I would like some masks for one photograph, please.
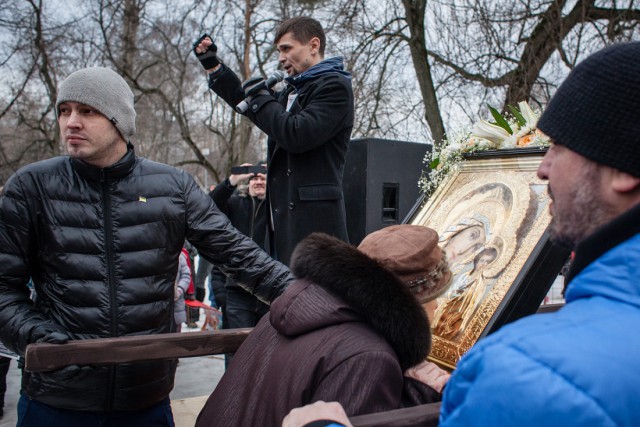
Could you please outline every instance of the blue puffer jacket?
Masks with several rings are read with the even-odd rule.
[[[640,329],[640,240],[638,208],[602,229],[578,247],[575,258],[580,270],[572,279],[566,293],[567,305],[557,313],[531,316],[506,327],[479,343],[460,362],[445,390],[440,422],[440,427],[463,426],[636,426],[640,424],[640,338],[637,334]],[[580,259],[581,249],[586,256]]]

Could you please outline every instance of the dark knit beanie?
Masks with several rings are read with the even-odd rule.
[[[561,145],[595,162],[609,166],[640,178],[640,42],[631,42],[612,45],[592,55],[577,65],[557,91],[542,115],[538,123],[538,128],[552,139],[554,143]]]
[[[125,141],[129,142],[136,130],[135,125],[136,113],[134,107],[134,96],[129,86],[122,77],[111,69],[100,67],[92,67],[79,70],[69,75],[59,86],[56,104],[56,117],[58,117],[60,104],[67,101],[81,103],[93,107],[113,123]]]

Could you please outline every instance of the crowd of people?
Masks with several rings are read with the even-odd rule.
[[[342,182],[346,154],[355,116],[351,78],[340,57],[325,58],[326,38],[320,22],[304,16],[283,21],[273,38],[280,65],[287,73],[285,89],[275,92],[260,78],[243,82],[219,57],[213,38],[205,34],[193,44],[193,52],[206,72],[210,89],[233,108],[244,101],[248,107],[243,114],[268,136],[267,159],[261,172],[234,173],[206,194],[186,172],[141,157],[135,154],[136,116],[133,93],[123,78],[111,69],[93,66],[71,73],[58,87],[55,112],[68,154],[21,167],[5,184],[0,193],[0,340],[23,359],[29,344],[178,332],[188,320],[185,294],[203,301],[206,277],[210,278],[211,305],[222,309],[224,328],[255,327],[233,358],[227,357],[227,370],[198,417],[197,426],[350,426],[349,417],[441,401],[440,426],[494,425],[634,426],[640,417],[638,393],[640,341],[633,338],[634,326],[640,326],[640,147],[640,42],[614,45],[592,55],[574,69],[547,106],[537,127],[553,140],[537,172],[540,179],[548,181],[552,216],[551,239],[574,250],[574,259],[567,277],[566,306],[557,313],[526,317],[481,340],[461,359],[452,375],[427,359],[432,343],[431,326],[435,321],[455,335],[469,319],[446,318],[448,310],[437,310],[436,298],[447,293],[451,304],[473,305],[475,301],[457,292],[481,286],[482,271],[496,256],[478,247],[471,272],[450,289],[457,242],[425,226],[394,225],[370,234],[356,247],[348,243]],[[175,426],[169,394],[174,384],[176,359],[97,366],[71,365],[55,371],[23,372],[17,413],[19,426]],[[465,224],[471,239],[487,238],[481,222]],[[199,255],[197,271],[187,248],[192,246]],[[30,281],[38,298],[32,299]]]
[[[478,343],[461,359],[445,387],[440,416],[439,426],[635,426],[640,418],[640,399],[634,388],[640,379],[639,362],[640,340],[633,338],[633,330],[640,325],[640,125],[637,117],[640,88],[640,42],[609,46],[582,61],[560,87],[541,117],[537,127],[553,140],[538,170],[538,177],[547,181],[552,203],[551,239],[575,250],[565,289],[566,306],[556,313],[530,316],[506,326]],[[348,407],[342,401],[317,402],[292,410],[282,422],[283,427],[315,426],[350,426]]]

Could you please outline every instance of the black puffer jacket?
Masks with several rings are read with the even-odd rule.
[[[209,194],[218,207],[229,219],[234,227],[250,238],[266,251],[268,251],[268,245],[264,245],[267,235],[267,215],[265,209],[266,204],[264,199],[260,200],[247,194],[234,194],[236,187],[232,186],[227,178]],[[227,288],[232,287],[238,289],[239,285],[233,280],[227,278],[226,283]]]
[[[2,342],[22,356],[36,326],[51,323],[63,328],[74,339],[167,333],[173,329],[173,291],[180,251],[185,239],[193,243],[204,256],[230,274],[263,300],[270,301],[281,292],[291,278],[286,267],[271,260],[254,242],[237,232],[187,173],[171,167],[136,157],[131,146],[128,152],[117,164],[101,170],[64,156],[28,165],[8,180],[0,200],[0,318]],[[29,397],[59,408],[89,411],[138,410],[157,403],[168,395],[173,386],[175,360],[167,360],[105,367],[73,366],[47,373],[24,373],[22,387]],[[34,282],[37,298],[35,305],[30,301],[27,283],[31,276]]]

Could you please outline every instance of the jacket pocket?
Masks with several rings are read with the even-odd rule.
[[[299,197],[301,201],[310,201],[333,200],[338,200],[342,198],[342,192],[340,186],[333,184],[318,184],[314,185],[302,186],[298,187]]]

